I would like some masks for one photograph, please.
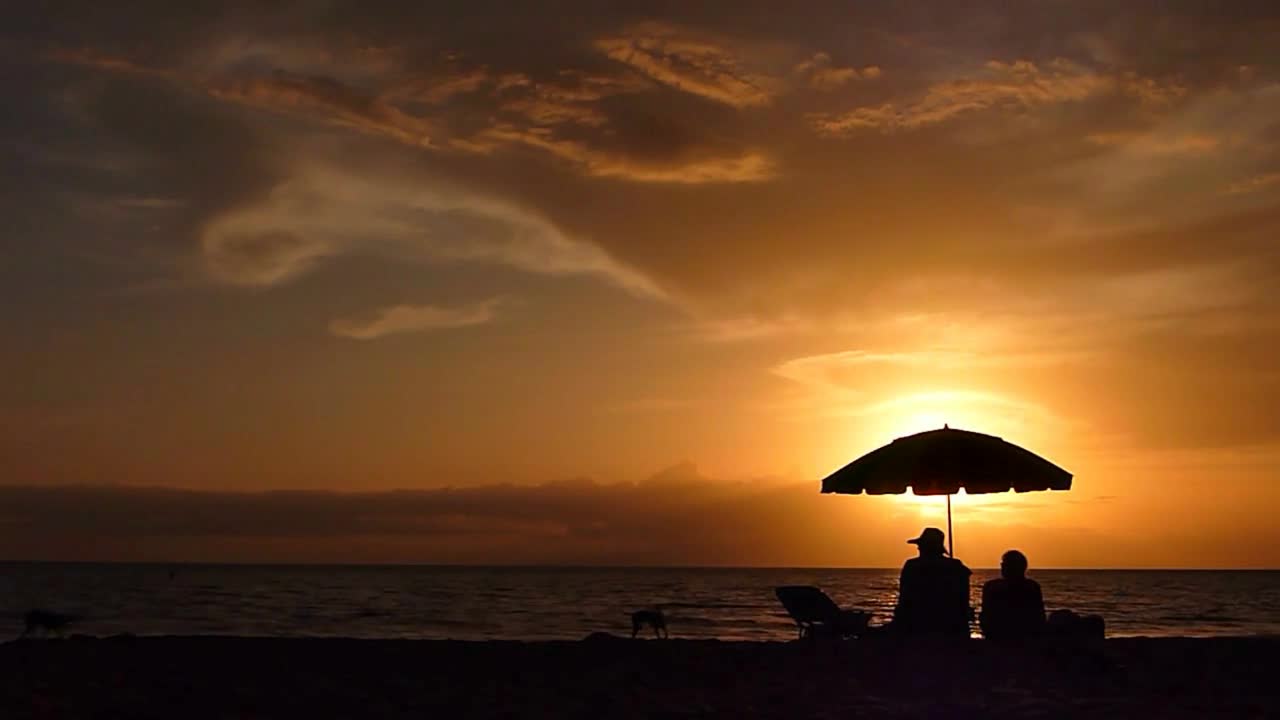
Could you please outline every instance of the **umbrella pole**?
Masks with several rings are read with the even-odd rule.
[[[951,495],[949,492],[946,497],[947,515],[947,524],[948,554],[952,557],[954,557],[954,540],[952,530],[951,499]]]

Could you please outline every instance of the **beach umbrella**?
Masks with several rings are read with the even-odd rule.
[[[829,475],[822,482],[822,493],[859,494],[905,494],[909,487],[915,495],[946,495],[948,551],[953,554],[953,545],[950,496],[963,488],[969,494],[1055,490],[1070,490],[1072,474],[1032,452],[994,436],[944,427],[944,429],[928,431],[900,438],[857,459]]]

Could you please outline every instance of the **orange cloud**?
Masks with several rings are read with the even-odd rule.
[[[1154,135],[1139,135],[1124,133],[1096,133],[1087,135],[1086,139],[1093,144],[1110,147],[1122,147],[1130,151],[1143,154],[1160,155],[1202,154],[1212,152],[1220,148],[1222,141],[1218,138],[1211,135],[1199,133],[1190,133],[1167,137]]]
[[[948,122],[966,114],[1001,108],[1024,110],[1045,106],[1082,101],[1093,97],[1116,92],[1127,93],[1143,101],[1164,101],[1177,96],[1176,90],[1128,75],[1117,77],[1098,72],[1064,59],[1059,58],[1040,65],[1024,59],[1012,62],[988,61],[982,70],[972,76],[937,83],[928,87],[922,96],[905,102],[893,101],[873,106],[859,107],[845,113],[812,115],[811,119],[820,134],[838,136],[869,129],[890,132],[916,129]]]
[[[592,128],[608,137],[610,118],[596,103],[610,96],[635,93],[653,87],[649,81],[630,73],[619,76],[595,75],[578,71],[563,71],[551,82],[537,82],[521,72],[496,76],[481,68],[461,72],[444,80],[423,85],[420,81],[394,83],[383,92],[363,90],[327,75],[294,73],[282,70],[245,77],[244,58],[261,58],[266,50],[241,44],[216,52],[213,68],[236,72],[226,76],[192,70],[164,72],[143,68],[129,61],[84,51],[64,51],[54,57],[61,62],[73,62],[109,72],[146,72],[163,75],[222,100],[347,128],[424,149],[442,149],[488,154],[504,146],[524,146],[547,152],[587,175],[647,183],[693,184],[755,182],[773,177],[774,162],[756,150],[723,156],[699,156],[689,160],[641,161],[598,147],[591,136],[565,140],[555,130],[564,127]],[[493,125],[469,137],[447,137],[446,106],[427,116],[408,113],[396,102],[421,99],[440,105],[457,95],[476,93],[488,87],[501,117],[492,119]],[[705,71],[715,54],[710,47],[673,41],[672,52],[688,58]],[[271,44],[267,58],[281,59],[293,56],[285,49]],[[326,56],[311,52],[299,54],[313,63]],[[736,92],[745,88],[726,81],[721,90]],[[275,249],[289,244],[272,241],[266,245]],[[389,56],[381,54],[377,61],[386,62]]]
[[[608,118],[604,113],[589,105],[536,98],[511,100],[503,105],[503,110],[523,116],[530,122],[538,126],[553,126],[567,124],[574,124],[592,127],[600,127],[607,124]]]
[[[279,284],[309,271],[326,258],[360,252],[432,261],[467,261],[497,264],[543,275],[595,275],[639,296],[662,299],[664,295],[649,278],[622,264],[595,245],[570,238],[559,227],[533,211],[492,196],[457,191],[425,175],[405,175],[387,171],[316,163],[299,165],[263,199],[227,210],[207,221],[201,233],[201,250],[206,269],[214,279],[232,285],[265,286]],[[471,232],[458,232],[459,219],[471,220],[478,228]],[[402,311],[389,321],[407,321]]]
[[[490,151],[501,144],[518,144],[540,149],[578,166],[587,175],[650,183],[693,184],[758,182],[772,178],[775,172],[774,163],[762,153],[751,151],[736,156],[704,158],[663,162],[634,160],[618,154],[594,149],[582,142],[560,139],[543,130],[535,129],[529,130],[513,127],[497,127],[484,132],[476,139],[461,146],[479,152]]]
[[[269,110],[302,113],[323,121],[371,134],[386,136],[408,144],[423,147],[432,145],[435,131],[431,123],[422,118],[412,116],[393,106],[330,78],[301,76],[278,71],[271,76],[212,84],[208,89],[209,94],[219,99],[253,106]]]
[[[1226,190],[1226,194],[1239,195],[1259,192],[1280,185],[1280,172],[1255,175],[1240,181],[1231,184]]]
[[[131,59],[108,54],[89,48],[59,48],[51,51],[46,55],[49,59],[59,63],[77,65],[103,71],[116,73],[161,76],[170,75],[167,71],[139,63]]]
[[[610,59],[626,64],[658,82],[682,91],[737,108],[764,105],[773,100],[773,93],[768,89],[772,82],[769,78],[746,70],[732,51],[717,42],[695,38],[673,27],[656,23],[648,23],[634,28],[626,34],[601,38],[594,45]]]
[[[501,111],[519,116],[536,126],[547,127],[561,125],[575,125],[600,128],[609,123],[608,115],[597,106],[598,101],[610,97],[641,92],[652,88],[652,83],[630,74],[617,77],[596,75],[571,71],[561,71],[555,80],[548,82],[536,82],[523,75],[499,83],[494,91],[501,97]]]
[[[493,321],[499,298],[493,298],[480,303],[458,307],[397,305],[380,309],[372,318],[353,318],[337,319],[330,323],[330,331],[335,336],[358,340],[371,340],[389,335],[425,332],[444,329],[451,329],[484,324]]]
[[[471,94],[494,81],[483,69],[477,69],[459,74],[434,84],[427,90],[422,99],[435,103],[443,103],[458,95]]]
[[[860,70],[852,67],[838,67],[832,65],[832,60],[829,54],[824,52],[816,53],[808,59],[796,65],[794,69],[796,73],[806,77],[811,88],[819,90],[833,90],[842,86],[855,79],[875,79],[881,76],[881,69],[877,66],[867,66]]]

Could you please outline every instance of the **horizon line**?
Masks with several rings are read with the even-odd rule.
[[[899,571],[900,567],[851,566],[701,565],[556,563],[459,563],[437,562],[345,562],[299,561],[286,562],[149,560],[80,560],[0,559],[0,565],[118,565],[176,567],[339,567],[404,568],[526,570],[537,569],[560,570],[726,570],[835,571]],[[1129,572],[1280,572],[1280,567],[1207,567],[1133,566],[1129,567],[1037,566],[1034,571]],[[1000,570],[998,566],[972,566],[972,570]]]

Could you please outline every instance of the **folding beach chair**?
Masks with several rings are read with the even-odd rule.
[[[857,636],[866,631],[871,614],[860,610],[842,609],[820,589],[812,586],[783,586],[775,589],[777,598],[797,625],[800,638],[813,637],[819,634],[844,638]]]

